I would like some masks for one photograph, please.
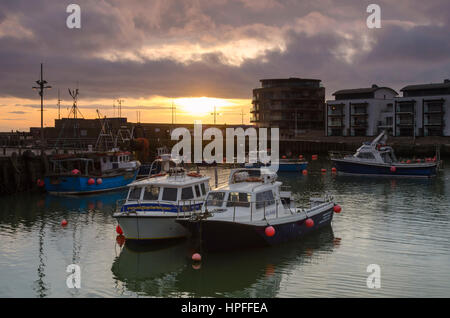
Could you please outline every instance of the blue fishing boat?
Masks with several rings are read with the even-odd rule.
[[[119,189],[124,187],[135,180],[137,175],[140,164],[139,161],[131,160],[131,154],[128,152],[106,152],[104,153],[87,153],[83,155],[54,155],[49,160],[49,170],[44,179],[46,191],[52,194],[89,194]]]
[[[352,155],[346,155],[336,152],[330,153],[332,161],[339,175],[340,174],[364,175],[373,176],[406,177],[431,177],[436,175],[439,160],[435,161],[421,162],[405,162],[398,161],[392,148],[386,145],[387,134],[384,130],[380,135],[375,138],[372,142],[366,142]]]

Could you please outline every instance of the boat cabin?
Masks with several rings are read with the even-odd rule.
[[[280,191],[281,182],[276,181],[276,174],[266,169],[236,169],[230,173],[229,184],[209,193],[205,201],[204,209],[213,212],[224,212],[223,217],[228,217],[233,214],[233,218],[265,217],[271,215],[276,216],[279,212],[291,209],[291,193],[287,191]]]
[[[361,146],[353,156],[353,157],[359,161],[371,161],[375,163],[385,163],[389,164],[397,162],[397,159],[394,152],[392,148],[388,146],[377,144],[379,145],[374,145],[370,143],[366,143]]]
[[[163,173],[152,177],[136,181],[129,185],[130,188],[127,196],[126,203],[137,203],[149,201],[162,201],[170,203],[174,203],[190,201],[196,201],[203,200],[210,189],[209,184],[209,177],[201,176],[196,174],[188,175],[174,175]]]
[[[63,175],[71,175],[75,174],[84,175],[101,175],[106,172],[109,172],[120,169],[135,169],[137,166],[137,162],[131,160],[131,154],[128,152],[114,153],[101,153],[88,154],[83,156],[77,155],[55,155],[51,157],[49,161],[50,165],[50,174]],[[77,170],[77,174],[73,172]]]

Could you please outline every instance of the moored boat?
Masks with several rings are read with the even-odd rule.
[[[173,159],[172,159],[170,154],[161,154],[151,163],[146,163],[141,165],[138,172],[137,179],[147,178],[161,173],[164,171],[169,171],[169,168],[177,167],[178,161]]]
[[[82,155],[54,155],[49,158],[49,170],[44,179],[46,191],[52,194],[62,195],[67,194],[89,194],[119,189],[125,187],[136,179],[137,173],[140,165],[139,161],[131,160],[131,153],[127,152],[103,152],[101,153],[86,153]]]
[[[339,175],[340,174],[346,174],[376,176],[403,177],[431,177],[436,175],[438,164],[435,160],[423,162],[404,162],[398,161],[393,149],[385,144],[387,138],[387,134],[384,130],[380,135],[375,138],[372,142],[366,142],[352,155],[342,155],[341,153],[331,152],[331,159]]]
[[[304,208],[295,207],[296,203],[290,191],[281,191],[282,182],[276,181],[277,175],[264,168],[258,169],[241,169],[231,170],[228,185],[209,192],[201,213],[194,214],[188,219],[178,219],[177,222],[187,228],[192,234],[194,238],[198,238],[202,248],[207,251],[218,251],[275,245],[281,243],[300,238],[323,227],[330,226],[333,216],[333,212],[336,206],[331,197],[317,198],[310,198],[310,207]]]
[[[308,163],[309,162],[298,159],[281,158],[275,163],[278,163],[278,172],[301,172],[306,169],[307,169]],[[247,163],[243,166],[246,168],[256,168],[267,167],[271,165],[271,162],[265,164],[260,161],[256,162],[257,163]],[[256,156],[261,156],[260,153],[262,152],[258,151],[257,152],[253,152],[253,154],[256,159]],[[250,151],[249,158],[250,158],[252,154],[252,151],[251,153]],[[259,161],[261,158],[262,157],[259,157]]]
[[[209,191],[209,183],[210,177],[200,175],[199,173],[193,172],[188,173],[180,167],[176,167],[134,182],[129,185],[129,192],[125,201],[118,204],[118,209],[112,217],[116,218],[127,240],[155,240],[174,239],[188,236],[189,232],[174,221],[181,217],[188,217],[195,211],[200,210],[207,192]]]

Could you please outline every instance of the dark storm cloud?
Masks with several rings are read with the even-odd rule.
[[[64,99],[68,99],[67,88],[79,85],[81,93],[80,98],[143,98],[153,95],[172,97],[202,95],[226,98],[251,98],[251,91],[261,78],[298,76],[322,79],[329,95],[339,88],[361,87],[377,83],[398,89],[410,82],[435,82],[450,77],[450,48],[448,37],[450,4],[446,1],[434,0],[426,2],[417,0],[379,1],[382,11],[382,29],[370,30],[365,26],[366,8],[370,1],[350,0],[335,1],[327,0],[305,1],[284,0],[148,1],[103,1],[85,0],[77,1],[82,10],[82,30],[71,30],[65,27],[67,1],[43,0],[30,1],[18,0],[3,0],[0,4],[0,96],[37,98],[36,92],[30,89],[38,78],[40,61],[45,63],[45,78],[56,88],[60,88]],[[48,92],[48,97],[56,97],[57,89]],[[260,45],[260,50],[252,53],[253,48]],[[245,40],[243,48],[239,43],[240,38]]]

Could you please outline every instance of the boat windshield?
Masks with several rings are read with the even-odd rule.
[[[228,197],[227,206],[228,207],[249,207],[250,205],[250,200],[251,196],[249,193],[241,192],[230,192]]]
[[[223,205],[224,200],[225,196],[225,192],[210,192],[207,197],[206,202],[206,206],[211,207],[222,207]]]

